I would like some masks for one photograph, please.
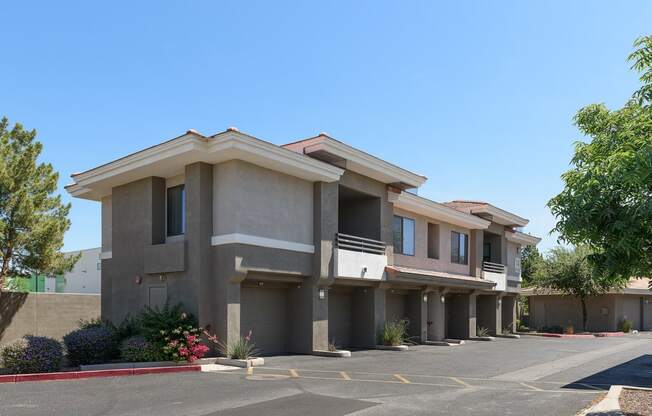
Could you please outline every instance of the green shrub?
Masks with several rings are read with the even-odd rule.
[[[388,346],[396,346],[403,345],[407,338],[407,329],[409,325],[409,320],[397,320],[395,321],[390,321],[386,322],[382,330],[380,337],[380,344]]]
[[[80,329],[87,329],[97,327],[105,326],[105,325],[102,320],[98,317],[99,318],[88,319],[90,320],[81,319],[78,321],[78,325]]]
[[[122,341],[120,349],[120,357],[126,361],[131,362],[140,362],[157,361],[162,360],[161,355],[151,343],[141,336],[132,336]]]
[[[79,365],[103,363],[117,356],[118,352],[118,342],[114,331],[106,325],[100,326],[93,326],[86,328],[81,328],[73,331],[63,337],[63,339],[66,349],[67,356],[71,364],[75,366]]]
[[[133,324],[137,333],[143,336],[149,341],[153,343],[165,343],[165,339],[169,334],[169,332],[177,328],[196,327],[197,325],[196,319],[190,314],[185,313],[181,304],[170,306],[167,303],[162,309],[146,306],[139,316],[134,320]]]
[[[6,368],[12,373],[30,373],[53,372],[59,370],[63,354],[62,346],[58,341],[47,337],[26,335],[21,339],[0,349],[0,360],[5,368]]]
[[[630,320],[624,319],[621,323],[621,331],[625,333],[629,333],[632,329],[632,323]]]
[[[251,329],[246,337],[240,336],[232,343],[228,344],[218,341],[216,337],[206,334],[209,340],[215,344],[216,344],[219,353],[230,359],[236,359],[245,360],[253,358],[259,353],[258,349],[256,348],[252,338],[252,332]]]
[[[487,328],[479,326],[476,330],[476,336],[479,337],[486,337],[490,336],[489,331]]]

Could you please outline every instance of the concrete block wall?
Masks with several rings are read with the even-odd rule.
[[[91,319],[100,317],[100,295],[94,294],[31,293],[0,292],[0,345],[10,343],[28,334],[44,336],[60,339],[69,332],[77,328],[80,319]]]

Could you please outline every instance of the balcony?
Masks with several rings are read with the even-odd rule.
[[[384,271],[387,264],[387,258],[385,254],[385,243],[376,240],[340,233],[335,234],[334,261],[334,273],[337,278],[352,278],[357,279],[380,280],[383,278]]]
[[[494,290],[501,291],[505,291],[507,288],[507,271],[505,265],[498,263],[483,261],[483,278],[487,280],[492,281],[496,283]]]

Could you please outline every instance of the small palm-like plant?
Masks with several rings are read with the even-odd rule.
[[[335,339],[332,339],[328,344],[328,351],[335,352],[339,350],[339,348],[335,341]]]
[[[409,323],[407,319],[402,320],[390,321],[386,322],[381,333],[380,337],[380,341],[382,345],[391,346],[396,346],[403,345],[407,337],[407,330]]]
[[[218,351],[227,358],[239,360],[247,360],[255,357],[259,352],[252,340],[252,333],[251,329],[246,337],[240,336],[233,342],[229,344],[219,341],[212,341],[216,343]]]
[[[476,336],[479,337],[487,337],[491,334],[489,334],[489,330],[487,328],[479,326],[476,330]]]

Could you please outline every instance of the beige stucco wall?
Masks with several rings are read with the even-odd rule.
[[[29,293],[5,293],[0,293],[0,345],[9,343],[27,334],[46,336],[59,339],[72,330],[78,328],[80,319],[92,319],[100,316],[100,295],[90,294]]]
[[[313,183],[301,179],[254,165],[243,161],[234,160],[214,166],[213,219],[213,235],[220,235],[236,233],[313,245]]]
[[[520,250],[521,245],[510,242],[506,240],[503,240],[507,246],[506,254],[507,254],[506,264],[507,268],[507,273],[510,278],[514,280],[520,280],[520,263],[521,259]]]
[[[647,330],[652,329],[652,295],[648,296],[616,294],[610,294],[589,299],[587,303],[588,320],[587,324],[588,330],[597,331],[614,331],[619,329],[621,322],[625,319],[630,320],[634,329],[641,329],[641,299],[643,299],[643,308],[644,322],[643,329]],[[546,326],[559,325],[565,327],[571,322],[577,330],[581,329],[582,316],[580,300],[571,297],[539,295],[529,297],[530,305],[530,327],[536,329]],[[644,303],[647,298],[648,304]],[[608,313],[603,314],[604,310]]]
[[[420,215],[399,209],[395,207],[394,212],[397,215],[413,219],[415,220],[415,256],[410,256],[399,254],[394,254],[394,264],[402,266],[410,267],[427,270],[431,270],[468,275],[470,270],[469,265],[456,264],[451,262],[451,231],[455,231],[466,234],[470,236],[470,230],[439,221],[432,220]],[[427,253],[428,245],[428,222],[439,225],[439,259],[428,258]]]

